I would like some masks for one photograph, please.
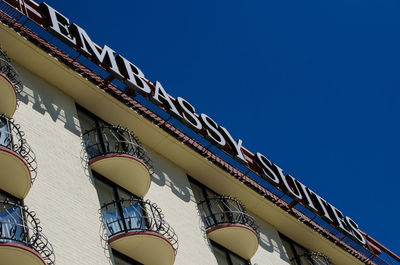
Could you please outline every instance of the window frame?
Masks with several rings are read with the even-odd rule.
[[[96,132],[96,134],[99,139],[101,144],[99,149],[101,149],[101,153],[104,154],[110,153],[106,146],[106,142],[104,137],[105,135],[102,131],[102,127],[109,127],[110,131],[111,131],[119,132],[115,135],[117,139],[121,145],[121,149],[124,150],[129,146],[121,134],[120,135],[121,131],[118,131],[117,126],[107,122],[94,114],[83,107],[77,104],[76,105],[78,119],[80,123],[80,127],[82,136],[87,132],[92,130]],[[83,131],[82,128],[81,124],[81,120],[79,116],[79,113],[81,113],[94,121],[95,127],[91,129]],[[129,140],[131,143],[134,142],[131,135],[129,133]],[[112,126],[112,130],[111,129]]]
[[[229,265],[233,265],[232,258],[231,260],[231,255],[242,260],[246,262],[245,265],[251,265],[251,263],[250,261],[245,259],[233,252],[227,249],[215,242],[211,240],[209,240],[212,248],[213,254],[214,252],[214,248],[215,248],[225,253],[225,256],[228,257],[227,261]]]
[[[14,151],[14,141],[11,128],[10,121],[8,118],[3,119],[2,117],[0,120],[0,146],[4,146],[4,147]],[[3,140],[1,140],[1,136],[4,131],[5,137],[6,139],[4,140],[8,141],[8,143],[7,145],[3,144]],[[4,128],[6,129],[1,129]]]
[[[27,237],[26,239],[21,241],[17,240],[15,241],[26,244],[27,246],[28,241],[28,235],[29,231],[27,229],[26,231],[27,222],[27,218],[26,214],[27,213],[22,210],[24,206],[23,200],[20,199],[5,191],[1,189],[0,190],[0,194],[3,198],[0,199],[0,200],[4,202],[5,201],[10,200],[10,203],[20,206],[18,210],[18,217],[20,217],[20,225],[22,225],[25,233],[24,237]],[[0,230],[0,234],[4,233]],[[9,239],[10,241],[14,241],[13,239]],[[0,228],[3,229],[2,225]]]
[[[83,107],[77,104],[76,103],[77,113],[78,119],[81,124],[79,117],[79,112],[84,113],[82,114],[86,115],[93,120],[95,124],[95,128],[90,129],[92,130],[96,130],[96,133],[102,143],[101,148],[104,155],[106,153],[106,149],[104,139],[102,134],[100,130],[99,129],[102,125],[103,122],[104,126],[110,126],[112,125],[108,123]],[[86,133],[88,131],[82,131],[82,128],[80,123],[80,126],[82,135]]]
[[[211,199],[213,199],[209,197],[207,192],[208,192],[212,193],[214,197],[223,196],[208,187],[192,177],[188,175],[187,175],[190,184],[193,191],[193,185],[195,185],[201,189],[204,200],[202,200],[206,202],[208,211],[210,212],[210,217],[211,215],[214,225],[214,226],[219,224],[220,223],[215,215],[212,207],[211,206]],[[229,202],[225,199],[221,197],[220,200],[224,202],[221,206],[222,206],[226,215],[227,220],[231,223],[233,221],[233,217],[231,213],[231,209],[227,208],[228,203]],[[240,203],[235,206],[240,206],[239,210],[242,212],[246,212],[245,211],[243,207]],[[203,201],[197,201],[197,199],[195,197],[197,204],[198,204]]]
[[[216,192],[200,182],[192,177],[188,175],[187,175],[192,191],[193,189],[194,184],[195,185],[200,188],[204,199],[203,201],[206,201],[208,211],[209,211],[213,219],[214,225],[218,225],[219,222],[217,220],[211,207],[210,199],[207,192],[212,193],[214,197],[220,196],[220,194],[216,193]],[[238,258],[247,262],[246,265],[250,265],[252,263],[248,260],[247,260],[233,252],[227,249],[215,242],[211,240],[209,240],[211,246],[217,248],[225,253],[228,258],[227,262],[231,265],[233,264],[230,255],[232,255]],[[231,222],[232,218],[229,214],[230,209],[225,205],[227,204],[225,199],[221,198],[225,203],[223,205],[225,211],[228,216],[228,220]],[[194,195],[197,204],[200,203]],[[243,206],[239,205],[241,206],[241,210],[243,211]]]
[[[132,265],[145,265],[141,263],[123,254],[119,252],[114,249],[110,249],[112,250],[113,260],[114,258],[114,264],[115,262],[114,256],[115,257],[116,257]]]
[[[113,191],[113,200],[116,201],[120,201],[124,198],[121,198],[118,192],[118,190],[119,190],[126,193],[130,195],[130,198],[134,198],[139,200],[141,201],[138,202],[143,210],[143,206],[141,202],[142,199],[136,195],[130,192],[117,184],[103,176],[97,172],[91,169],[93,178],[98,180],[111,187]],[[123,227],[125,232],[128,232],[128,228],[125,221],[125,218],[123,210],[121,203],[117,203],[118,213],[121,218],[122,218],[123,222]],[[146,212],[142,211],[141,212],[141,216],[145,216],[146,218]],[[98,195],[100,206],[100,207],[104,207],[103,206],[100,201],[100,197]],[[149,225],[146,221],[146,227],[150,226]],[[97,188],[95,184],[94,183],[96,190],[97,192]],[[147,218],[144,219],[147,221]]]
[[[300,258],[302,255],[301,253],[300,255],[296,249],[296,246],[304,251],[304,253],[310,253],[310,250],[307,249],[288,237],[280,233],[279,234],[279,235],[282,241],[284,241],[289,245],[294,256],[291,260],[288,254],[289,260],[289,261],[291,264],[293,259],[294,261],[295,259],[296,263],[295,265],[303,265],[303,264]],[[306,257],[309,264],[316,265],[314,261],[307,255],[303,255]],[[285,245],[284,247],[287,253],[288,250],[286,250]]]

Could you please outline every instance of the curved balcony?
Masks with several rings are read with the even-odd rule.
[[[330,265],[329,259],[324,255],[320,253],[314,252],[306,252],[301,255],[299,255],[295,257],[290,260],[291,264],[300,265]]]
[[[143,197],[149,189],[151,181],[152,163],[147,153],[133,133],[126,129],[115,126],[103,126],[88,131],[83,134],[83,139],[88,156],[90,167],[97,172],[116,183],[127,190],[140,197]]]
[[[42,234],[38,219],[35,217],[35,213],[28,210],[28,208],[12,202],[5,200],[0,202],[0,250],[1,264],[14,265],[53,265],[55,260],[53,249],[46,237]]]
[[[0,110],[0,114],[4,114],[8,117],[12,117],[14,115],[17,105],[17,96],[22,90],[22,83],[19,78],[19,76],[17,72],[11,64],[9,59],[4,52],[0,50]]]
[[[156,205],[149,202],[134,198],[129,199],[123,199],[106,204],[101,208],[101,212],[108,236],[108,241],[111,247],[121,253],[143,264],[162,265],[173,265],[178,245],[177,236],[174,231],[164,219],[162,212]]]
[[[258,227],[255,222],[254,218],[247,214],[241,203],[236,199],[225,196],[219,196],[212,198],[208,198],[198,203],[198,205],[205,227],[208,237],[212,240],[244,258],[249,259],[254,255],[258,247],[258,240],[259,236]]]
[[[25,198],[36,176],[36,159],[34,154],[30,147],[24,138],[24,133],[20,130],[20,126],[14,123],[13,120],[1,115],[0,118],[0,189],[5,191],[20,199]]]

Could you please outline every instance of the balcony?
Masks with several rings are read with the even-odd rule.
[[[14,265],[53,265],[55,260],[52,247],[45,236],[41,232],[38,219],[35,217],[35,213],[28,210],[28,208],[12,202],[7,200],[0,201],[0,250],[1,264]]]
[[[331,264],[326,256],[320,253],[314,252],[306,252],[302,254],[297,256],[296,256],[290,260],[290,263],[294,265],[329,265]]]
[[[22,83],[20,80],[17,72],[11,64],[9,59],[4,52],[0,50],[0,110],[0,114],[3,114],[8,117],[12,117],[14,115],[17,105],[17,96],[22,90]]]
[[[7,118],[5,115],[1,115],[0,118],[0,189],[5,191],[14,196],[20,199],[25,198],[33,182],[36,175],[36,158],[30,147],[24,138],[24,133],[20,130],[20,126],[14,123],[12,119]]]
[[[254,218],[247,214],[241,203],[236,199],[225,196],[217,196],[212,198],[208,198],[198,203],[198,205],[205,227],[208,237],[212,240],[245,259],[250,259],[255,253],[258,247],[258,237],[259,239],[258,227],[255,222]]]
[[[114,201],[104,205],[101,209],[102,216],[108,236],[108,241],[111,247],[121,253],[143,264],[162,265],[173,265],[178,245],[177,241],[177,237],[173,229],[165,222],[164,217],[160,209],[154,204],[141,199],[131,198]]]
[[[151,181],[152,163],[147,153],[133,133],[126,129],[115,126],[102,126],[88,131],[83,134],[83,139],[87,153],[90,167],[100,174],[139,197],[143,197],[149,189]]]

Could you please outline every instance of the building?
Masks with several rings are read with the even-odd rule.
[[[362,264],[399,264],[400,258],[358,228],[358,224],[290,175],[284,175],[282,170],[260,153],[253,153],[243,147],[241,141],[233,139],[229,132],[205,114],[196,114],[193,106],[182,98],[171,98],[161,84],[148,81],[137,66],[107,46],[100,47],[91,41],[87,32],[51,6],[26,0],[0,0],[0,43],[2,50],[0,57],[0,241],[0,265],[6,265],[137,264],[157,265],[188,264],[259,264],[334,264],[339,265]]]

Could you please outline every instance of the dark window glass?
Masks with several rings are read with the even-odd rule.
[[[232,264],[233,265],[245,265],[250,264],[245,260],[243,259],[238,256],[234,255],[231,252],[230,255],[229,254]]]
[[[139,202],[135,202],[135,196],[112,182],[106,179],[97,173],[93,171],[94,182],[98,195],[101,207],[101,212],[108,236],[113,236],[117,234],[123,233],[129,230],[140,230],[146,228],[146,217]],[[116,254],[114,258],[115,265],[136,264],[141,264],[120,254]]]
[[[291,264],[297,265],[295,258],[295,256],[293,248],[291,244],[287,241],[282,239],[282,242],[287,254],[289,259],[291,262]]]
[[[94,171],[92,171],[94,182],[101,207],[101,212],[107,233],[109,237],[126,232],[130,230],[145,230],[147,226],[145,213],[141,204],[137,199],[137,197]],[[87,153],[90,158],[92,158],[105,153],[125,151],[127,148],[127,140],[131,136],[124,131],[118,129],[114,126],[111,126],[99,118],[77,105],[78,115]],[[114,261],[115,265],[142,265],[142,264],[114,250],[113,251]]]
[[[196,184],[191,182],[192,192],[193,190],[194,196],[197,202],[201,202],[201,201],[205,200],[205,196],[204,195],[203,190],[200,186]]]
[[[117,265],[143,265],[143,264],[136,261],[114,250],[113,249],[114,264]]]
[[[95,157],[103,153],[104,153],[104,148],[101,144],[103,141],[99,133],[96,129],[100,124],[100,120],[96,117],[78,107],[78,116],[80,123],[82,133],[84,137],[85,147],[88,154],[90,158]]]
[[[211,240],[211,245],[215,256],[217,260],[218,265],[250,265],[250,262],[240,257],[212,241]]]
[[[139,228],[146,229],[146,220],[145,215],[139,202],[134,203],[136,196],[121,188],[117,185],[106,179],[95,172],[93,172],[94,180],[100,203],[103,220],[105,222],[108,235],[110,236],[130,230]]]
[[[330,264],[327,258],[321,254],[317,255],[313,253],[285,236],[281,234],[280,234],[284,248],[285,248],[287,254],[290,261],[290,264],[295,265],[328,265]]]
[[[11,135],[9,131],[9,127],[6,121],[7,120],[4,120],[0,119],[0,145],[4,146],[11,149],[12,147],[12,139]]]
[[[91,116],[84,112],[78,110],[78,114],[79,120],[81,127],[81,132],[84,133],[87,131],[88,131],[97,127],[97,125],[95,119]]]
[[[136,153],[140,154],[140,151],[137,140],[134,136],[124,129],[113,126],[107,123],[89,112],[78,106],[78,116],[80,121],[81,129],[86,150],[90,159],[100,155],[110,153]]]
[[[126,261],[118,257],[114,257],[114,259],[115,265],[131,265],[132,263]]]
[[[213,249],[215,257],[216,257],[218,265],[230,265],[229,260],[229,258],[226,252],[221,249],[217,248],[214,247]]]
[[[237,216],[242,215],[242,208],[239,203],[233,200],[231,201],[221,197],[222,198],[213,199],[219,195],[197,181],[189,177],[189,181],[191,185],[194,196],[198,204],[199,210],[205,226],[210,227],[222,223],[230,222],[234,218],[237,212]],[[218,263],[218,265],[246,265],[251,263],[224,248],[213,242],[212,243],[212,248]]]
[[[19,242],[24,243],[27,239],[27,233],[24,218],[20,205],[20,201],[16,199],[12,196],[0,190],[0,242],[13,242],[17,243]]]
[[[241,205],[236,200],[232,200],[225,198],[219,197],[219,195],[210,189],[195,180],[190,178],[190,183],[201,214],[205,225],[208,228],[219,224],[226,223],[239,222],[244,221],[243,209]]]

